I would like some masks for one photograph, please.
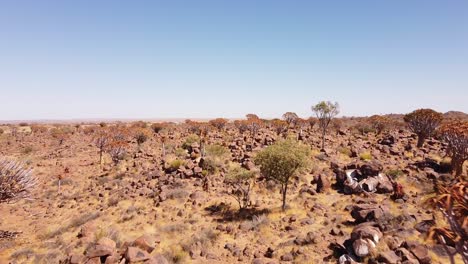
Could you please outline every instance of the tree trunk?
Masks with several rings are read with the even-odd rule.
[[[282,185],[282,210],[285,211],[286,207],[286,201],[287,189],[288,185],[287,183]]]
[[[455,172],[455,176],[460,176],[462,174],[463,170],[463,163],[465,162],[457,158],[453,157],[451,163],[452,170]]]
[[[324,128],[322,131],[322,149],[324,149],[325,141],[325,137],[326,131]]]
[[[101,148],[99,152],[100,158],[99,157],[100,162],[100,166],[102,167],[103,159],[103,151]]]
[[[422,136],[418,136],[417,147],[420,148],[422,147],[426,138],[427,137],[420,135]]]

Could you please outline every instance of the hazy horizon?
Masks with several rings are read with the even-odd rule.
[[[313,1],[169,1],[133,1],[118,3],[114,1],[27,1],[19,0],[0,3],[0,29],[3,35],[0,45],[0,88],[4,100],[0,105],[0,120],[161,119],[202,118],[241,118],[250,112],[265,118],[279,117],[287,111],[295,112],[302,117],[312,116],[311,106],[322,100],[338,101],[341,109],[340,116],[363,116],[375,114],[406,113],[418,108],[431,108],[440,112],[457,111],[468,113],[468,2],[464,1]]]

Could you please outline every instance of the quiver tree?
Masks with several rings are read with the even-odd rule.
[[[380,134],[389,126],[390,122],[390,121],[387,117],[378,115],[374,115],[370,117],[369,117],[368,121],[373,130],[378,134]]]
[[[297,114],[293,112],[287,112],[282,116],[283,120],[287,122],[288,126],[293,126],[294,128],[299,118]]]
[[[4,158],[0,158],[0,203],[10,202],[29,197],[31,192],[33,188],[37,183],[37,179],[32,175],[32,169],[26,168],[25,165],[20,162],[6,159]]]
[[[235,198],[238,203],[240,210],[246,209],[250,204],[250,195],[252,187],[252,183],[255,175],[255,171],[250,171],[246,169],[241,167],[241,166],[237,164],[231,167],[225,177],[224,181],[228,188],[227,193]]]
[[[139,147],[144,143],[147,141],[150,136],[150,135],[149,131],[145,128],[140,128],[136,127],[138,128],[134,128],[132,132],[132,135],[136,142]]]
[[[254,138],[261,126],[262,126],[263,122],[257,115],[253,114],[248,114],[246,115],[248,127],[251,133],[252,138]]]
[[[278,119],[273,119],[271,123],[274,129],[278,136],[286,132],[288,127],[288,123],[286,121]]]
[[[308,123],[310,127],[310,129],[314,129],[313,128],[315,125],[316,124],[318,123],[318,119],[313,117],[309,117],[307,120]]]
[[[165,124],[161,123],[153,123],[151,126],[151,128],[155,134],[159,134],[166,126]]]
[[[431,109],[418,109],[404,116],[404,120],[407,124],[410,130],[418,136],[417,147],[419,148],[423,146],[425,140],[432,135],[437,128],[443,120],[443,116],[442,114]]]
[[[215,127],[218,131],[222,131],[224,129],[228,122],[228,120],[223,118],[215,118],[217,119],[210,120],[209,123],[211,126]]]
[[[239,133],[243,134],[243,133],[249,129],[248,122],[247,120],[235,120],[234,122],[234,126],[238,129]]]
[[[100,127],[97,131],[95,136],[93,140],[94,143],[99,150],[99,160],[101,166],[103,162],[103,154],[105,151],[111,139],[111,136],[107,128]]]
[[[462,181],[455,184],[449,188],[438,186],[439,194],[434,198],[428,201],[431,205],[437,208],[441,211],[449,225],[449,227],[442,228],[436,227],[432,227],[428,237],[436,240],[441,243],[450,259],[452,264],[455,264],[455,254],[460,254],[465,264],[468,264],[468,184],[466,181]],[[449,246],[455,247],[455,252],[449,250]]]
[[[104,151],[108,153],[111,157],[111,158],[115,165],[121,160],[122,160],[127,151],[129,134],[127,128],[123,127],[110,127],[107,131],[109,139],[104,149]]]
[[[255,158],[255,163],[260,166],[260,172],[266,179],[275,181],[281,184],[282,202],[282,209],[285,210],[286,206],[286,199],[288,187],[290,183],[290,179],[298,172],[308,166],[310,159],[310,148],[296,140],[289,139],[276,142],[276,143],[267,147],[258,153],[258,154]]]
[[[442,125],[439,130],[442,140],[447,143],[447,153],[451,158],[451,164],[456,176],[462,175],[463,171],[463,166],[464,162],[468,159],[468,121],[453,121]]]
[[[320,102],[314,106],[312,106],[312,110],[316,115],[318,120],[318,124],[321,132],[322,140],[322,149],[324,149],[325,141],[325,134],[326,136],[327,129],[330,124],[332,120],[339,112],[339,106],[337,102],[333,103],[329,101],[322,101]]]

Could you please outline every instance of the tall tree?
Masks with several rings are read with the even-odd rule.
[[[312,106],[312,110],[316,115],[318,120],[318,124],[321,131],[322,141],[322,149],[324,149],[325,143],[325,136],[330,123],[335,116],[338,115],[339,111],[339,106],[338,102],[332,103],[329,101],[322,101],[320,102],[314,106]]]
[[[404,120],[407,124],[410,130],[418,136],[417,146],[418,148],[422,147],[425,141],[428,137],[432,136],[434,132],[441,123],[443,119],[443,115],[442,114],[431,109],[418,109],[404,116]]]

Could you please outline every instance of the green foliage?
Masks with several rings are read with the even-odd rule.
[[[359,157],[360,157],[360,159],[365,161],[372,160],[372,156],[370,152],[363,152],[365,153],[361,153]]]
[[[352,151],[348,148],[344,147],[340,147],[336,150],[340,153],[349,157],[351,157],[352,153]]]
[[[282,185],[283,203],[282,207],[284,211],[286,207],[286,195],[289,182],[291,177],[309,165],[311,152],[309,147],[295,140],[283,140],[275,143],[275,144],[268,147],[259,152],[255,159],[255,163],[260,166],[261,173],[268,179],[274,180],[278,182]]]
[[[176,170],[183,166],[185,166],[185,162],[184,160],[176,159],[174,160],[173,160],[169,162],[169,166],[172,170]]]
[[[309,147],[295,140],[288,139],[276,142],[274,145],[269,146],[258,153],[258,154],[255,158],[255,163],[260,166],[262,174],[269,179],[274,180],[283,184],[288,183],[290,177],[294,175],[298,170],[308,167],[311,152]]]
[[[208,157],[214,157],[225,158],[225,157],[230,155],[230,151],[227,148],[220,145],[208,145],[205,150]]]
[[[402,171],[398,169],[391,169],[393,170],[389,170],[385,173],[393,179],[395,180],[396,179],[404,174],[403,171]]]
[[[230,157],[230,151],[226,148],[222,146],[218,145],[210,145],[205,148],[206,155],[202,164],[202,168],[212,174],[216,173],[218,169],[223,167],[227,162]]]
[[[247,208],[250,204],[250,197],[251,187],[252,181],[255,175],[255,171],[250,171],[242,167],[238,164],[231,166],[228,172],[225,177],[225,182],[228,188],[228,193],[235,198],[239,205],[240,210]]]
[[[199,136],[198,136],[194,134],[191,134],[187,136],[183,144],[182,143],[182,148],[187,149],[194,143],[198,143],[200,140]]]

